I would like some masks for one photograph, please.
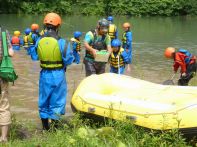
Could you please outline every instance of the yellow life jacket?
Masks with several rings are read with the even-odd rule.
[[[112,40],[113,39],[115,38],[116,27],[115,24],[110,24],[109,27],[108,32],[108,34]]]
[[[58,69],[63,68],[63,63],[60,50],[58,42],[55,38],[51,37],[44,37],[39,41],[38,46],[38,55],[40,60],[40,64],[41,68],[48,69]]]
[[[72,38],[72,41],[77,43],[76,50],[77,51],[81,51],[81,42],[75,38]]]
[[[124,64],[123,57],[121,55],[124,50],[125,49],[121,48],[120,49],[116,56],[115,56],[113,52],[111,53],[110,58],[110,65],[116,68],[123,66],[124,66]]]
[[[125,44],[126,44],[127,39],[126,36],[126,32],[124,32],[122,36],[122,43]]]
[[[32,38],[32,32],[30,32],[28,36],[28,41],[31,46],[32,44],[33,46],[34,42]]]
[[[28,35],[24,35],[23,39],[24,41],[24,46],[26,46],[27,48],[28,44]]]
[[[39,33],[41,37],[42,36],[45,34],[46,30],[43,30]]]

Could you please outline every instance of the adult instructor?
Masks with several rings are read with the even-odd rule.
[[[111,45],[111,40],[109,34],[108,36],[108,31],[109,23],[106,19],[102,19],[98,21],[97,28],[86,33],[84,41],[84,45],[86,50],[84,61],[86,73],[86,76],[89,76],[93,74],[100,74],[105,73],[106,62],[95,62],[96,52],[102,50],[106,50],[110,53],[112,52]]]

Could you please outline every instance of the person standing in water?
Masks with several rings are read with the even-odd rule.
[[[117,27],[113,22],[114,19],[113,16],[108,16],[107,19],[109,21],[109,25],[108,34],[110,37],[112,42],[113,40],[114,39],[118,39],[118,31]]]
[[[126,32],[123,33],[122,40],[122,46],[127,53],[128,55],[129,60],[127,65],[127,69],[126,69],[128,72],[131,71],[132,55],[132,33],[130,29],[131,29],[131,26],[129,22],[124,22],[122,26],[124,31]]]
[[[106,62],[97,62],[95,61],[96,53],[97,51],[104,50],[108,51],[110,53],[112,52],[111,45],[111,40],[109,34],[108,36],[108,31],[109,23],[106,19],[102,19],[98,21],[97,28],[86,33],[84,41],[84,46],[86,50],[84,61],[86,73],[86,77],[91,75],[94,74],[100,74],[105,73]]]
[[[111,44],[113,52],[111,54],[109,59],[110,65],[110,71],[111,73],[124,74],[125,66],[127,64],[128,60],[128,56],[126,52],[121,46],[121,43],[119,39],[115,39],[111,42],[113,43]]]
[[[74,63],[79,64],[80,62],[80,57],[81,45],[80,38],[82,34],[80,31],[76,31],[74,32],[74,36],[75,37],[71,38],[72,44],[73,53],[74,57]]]
[[[173,68],[174,66],[174,73],[177,73],[179,67],[181,67],[181,69],[180,73],[181,73],[180,77],[178,81],[178,85],[183,86],[187,86],[189,82],[196,74],[197,67],[196,60],[196,56],[192,55],[188,50],[181,48],[177,50],[176,49],[172,47],[169,47],[165,49],[164,56],[169,59],[173,59],[174,61]]]

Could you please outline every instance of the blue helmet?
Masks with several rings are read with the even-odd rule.
[[[28,35],[30,35],[28,34],[32,31],[31,30],[30,28],[26,28],[25,30],[25,34]]]
[[[74,31],[74,36],[75,38],[79,38],[82,34],[81,32],[77,31],[75,33]]]
[[[107,20],[113,22],[113,16],[108,16]]]
[[[121,41],[118,39],[114,39],[111,44],[112,47],[120,47],[121,45]]]

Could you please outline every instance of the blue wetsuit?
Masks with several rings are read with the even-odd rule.
[[[70,44],[65,40],[61,38],[57,39],[60,51],[63,64],[63,67],[58,69],[46,69],[42,68],[40,72],[39,87],[39,99],[38,103],[39,107],[39,114],[41,119],[52,119],[57,120],[61,117],[59,116],[65,114],[66,97],[67,93],[67,85],[65,75],[65,71],[67,66],[71,64],[72,64],[74,58],[72,53],[70,49]],[[38,44],[42,38],[39,38],[37,41],[35,46],[32,50],[31,54],[32,60],[39,60],[39,56],[37,53]]]

